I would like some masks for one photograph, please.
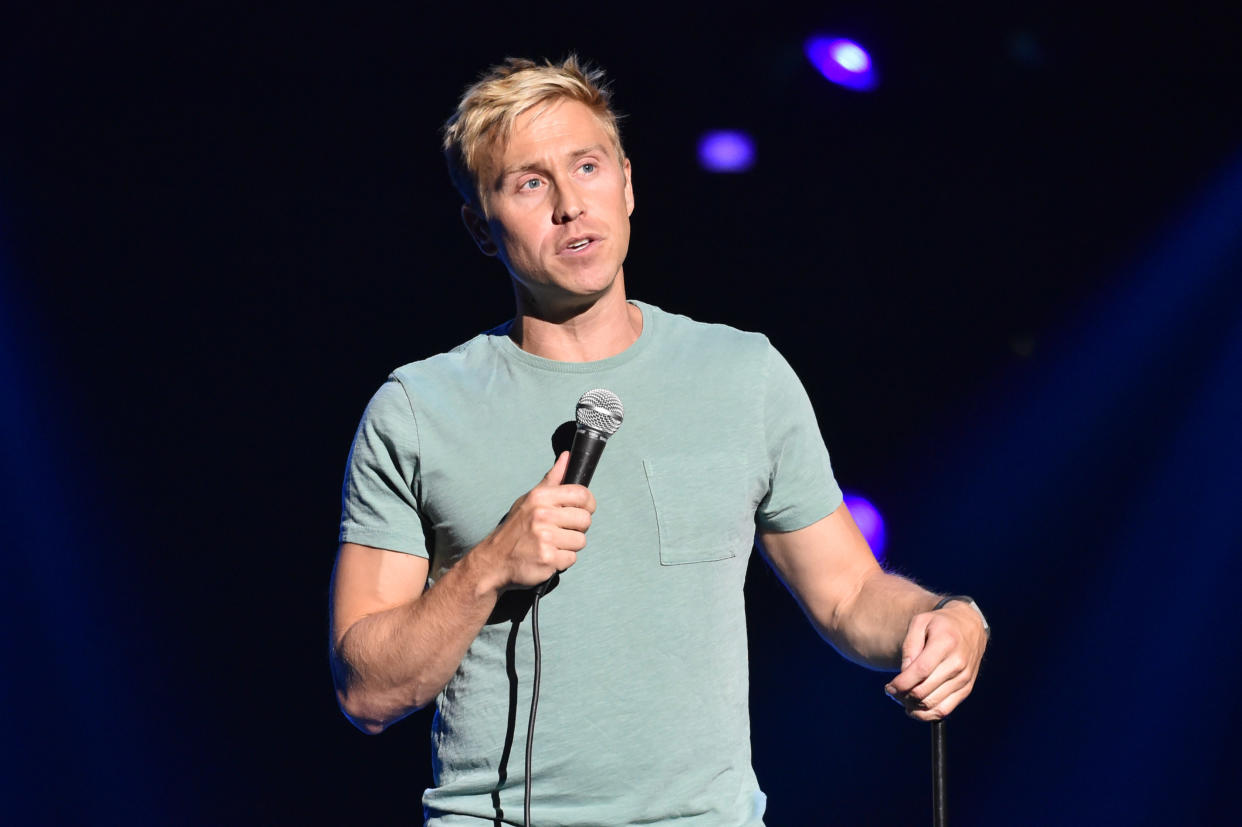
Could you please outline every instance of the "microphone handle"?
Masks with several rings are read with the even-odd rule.
[[[578,427],[571,448],[567,469],[562,484],[572,484],[589,485],[597,464],[607,441],[606,437],[591,429],[584,427]],[[535,588],[535,600],[548,592],[560,575],[554,574],[551,578]]]
[[[580,427],[575,432],[568,464],[562,484],[572,484],[589,485],[599,459],[608,439],[590,428]]]

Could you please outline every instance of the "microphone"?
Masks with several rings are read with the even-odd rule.
[[[603,389],[593,389],[583,394],[577,403],[575,415],[577,425],[564,478],[561,484],[573,484],[588,486],[607,440],[619,429],[623,419],[623,408],[620,400],[613,392]],[[537,608],[539,598],[552,589],[559,580],[559,572],[535,588],[534,604]]]
[[[603,389],[592,389],[583,394],[577,403],[576,412],[577,426],[563,483],[588,486],[607,440],[621,427],[624,413],[621,401],[613,392]]]

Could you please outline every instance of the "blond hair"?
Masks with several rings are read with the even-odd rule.
[[[505,145],[519,116],[542,103],[561,98],[579,102],[591,109],[616,149],[620,163],[625,157],[620,138],[617,116],[611,108],[611,92],[604,83],[604,71],[580,64],[576,55],[571,54],[559,64],[549,60],[543,66],[525,58],[509,58],[485,71],[478,81],[466,89],[453,115],[443,128],[443,146],[452,182],[466,201],[486,211],[483,177],[494,150]]]

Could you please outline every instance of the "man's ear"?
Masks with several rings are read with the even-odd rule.
[[[626,158],[623,165],[623,169],[625,180],[624,192],[627,206],[627,214],[632,216],[635,206],[632,183],[632,170],[630,160]]]
[[[461,216],[467,230],[483,254],[490,256],[496,256],[498,252],[497,246],[493,240],[488,222],[474,207],[467,203],[463,203],[461,210]]]

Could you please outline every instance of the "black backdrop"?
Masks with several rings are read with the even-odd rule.
[[[326,663],[326,602],[344,457],[363,404],[393,366],[446,349],[512,314],[504,272],[465,236],[437,147],[437,129],[463,86],[484,66],[509,54],[558,57],[573,48],[613,76],[638,200],[626,277],[631,295],[681,313],[767,333],[805,379],[843,484],[872,498],[889,517],[889,564],[937,588],[976,593],[1000,632],[975,696],[951,722],[953,811],[963,823],[1205,820],[1225,799],[1236,711],[1143,708],[1139,686],[1092,666],[1117,639],[1073,610],[1108,597],[1118,615],[1158,600],[1167,550],[1114,543],[1141,478],[1157,483],[1149,442],[1181,419],[1175,370],[1134,386],[1148,405],[1094,444],[1092,477],[1076,486],[1074,459],[1036,448],[1012,466],[981,436],[1015,428],[1042,403],[1069,412],[1125,364],[1126,353],[1078,385],[1063,370],[1119,294],[1135,281],[1160,241],[1220,180],[1241,139],[1236,16],[1023,4],[959,9],[841,3],[740,10],[543,7],[533,4],[420,11],[401,6],[39,5],[10,6],[0,39],[0,267],[5,383],[5,512],[13,546],[6,562],[5,811],[30,822],[228,823],[413,821],[428,774],[425,714],[372,739],[355,732],[336,710]],[[884,678],[841,662],[812,632],[775,579],[756,559],[749,584],[755,765],[770,798],[769,823],[910,823],[926,818],[927,731],[881,697]],[[1215,716],[1194,739],[1142,745],[1199,755],[1207,775],[1176,778],[1164,809],[1120,803],[1159,776],[1134,777],[1117,761],[1127,742],[1068,713],[1084,696],[1135,700],[1115,713],[1131,719]],[[831,87],[802,58],[801,40],[814,30],[849,34],[870,46],[882,78],[868,96]],[[1182,326],[1176,364],[1226,359],[1230,333],[1194,321],[1239,308],[1236,248]],[[707,175],[694,162],[698,134],[722,126],[754,134],[759,163],[746,175]],[[1220,655],[1217,625],[1187,630],[1198,666]],[[974,478],[1008,511],[973,509],[957,483]],[[1237,549],[1236,517],[1209,542]],[[1133,562],[1144,570],[1137,581],[1116,573]]]

